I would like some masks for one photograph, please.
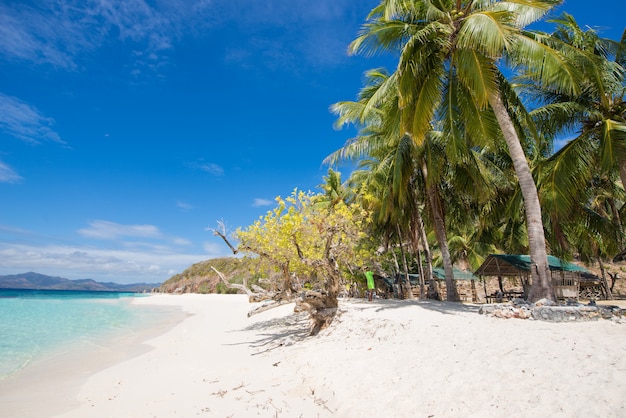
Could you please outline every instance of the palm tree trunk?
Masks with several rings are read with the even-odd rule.
[[[426,185],[429,200],[433,217],[435,231],[442,256],[444,267],[446,287],[446,300],[456,302],[460,301],[454,279],[451,257],[447,243],[447,236],[445,222],[443,215],[443,211],[436,187]],[[428,179],[425,163],[422,168],[424,174],[424,178]]]
[[[422,232],[420,228],[423,228],[423,224],[419,213],[419,209],[415,209],[416,214],[411,215],[411,242],[415,258],[417,261],[419,276],[419,283],[420,289],[419,298],[420,300],[424,299],[425,295],[425,284],[424,269],[422,263],[421,252],[419,246],[420,237]],[[419,219],[415,218],[419,217]]]
[[[624,190],[626,190],[626,158],[619,160],[619,171],[620,177]],[[622,251],[625,249],[623,247],[624,229],[620,218],[619,222],[620,228],[620,247],[621,245],[620,251]]]
[[[405,291],[403,296],[408,299],[415,299],[412,291],[410,282],[409,275],[407,260],[402,237],[401,230],[399,224],[396,224],[399,242],[402,257],[404,273],[404,287]]]
[[[517,133],[507,110],[498,94],[491,94],[490,99],[490,104],[494,112],[507,144],[510,156],[513,163],[523,197],[529,243],[529,249],[531,261],[531,271],[532,283],[528,300],[532,302],[545,298],[552,300],[556,300],[550,278],[546,247],[545,237],[537,189]]]
[[[610,300],[614,299],[612,297],[611,290],[608,285],[608,283],[606,277],[606,271],[600,255],[597,255],[597,257],[601,271],[602,285],[605,291],[606,300]]]
[[[424,259],[426,264],[425,273],[425,279],[428,283],[428,298],[439,300],[439,295],[435,283],[433,276],[432,261],[432,255],[428,241],[423,219],[421,214],[417,208],[416,211],[416,219],[420,236],[419,237],[422,244],[422,248],[424,249]]]

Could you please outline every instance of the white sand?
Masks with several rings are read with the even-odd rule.
[[[59,387],[59,379],[48,381],[48,387],[68,393],[71,398],[56,417],[252,417],[449,417],[572,416],[626,417],[626,325],[605,321],[560,324],[518,319],[498,319],[477,314],[477,307],[439,302],[374,301],[342,301],[341,313],[332,326],[315,337],[307,337],[307,318],[292,313],[292,304],[247,318],[246,314],[253,306],[241,295],[163,295],[137,299],[136,303],[178,306],[192,315],[163,334],[143,343],[151,349],[92,374],[78,387]],[[46,402],[52,392],[33,394],[29,407],[7,411],[0,391],[0,416],[46,417],[55,415]]]

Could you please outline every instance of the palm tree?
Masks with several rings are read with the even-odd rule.
[[[585,63],[596,61],[595,65],[580,65],[579,71],[585,75],[581,94],[575,95],[557,92],[549,88],[538,88],[532,84],[531,99],[546,104],[531,112],[543,134],[550,136],[566,135],[574,133],[574,137],[539,167],[543,200],[548,204],[547,212],[554,218],[567,219],[580,212],[576,207],[585,207],[594,197],[587,192],[598,190],[597,185],[603,183],[613,189],[612,184],[598,181],[600,175],[611,177],[620,176],[622,189],[626,188],[626,76],[625,63],[626,49],[626,30],[620,43],[600,38],[593,29],[582,30],[570,15],[564,14],[559,18],[552,21],[559,25],[552,35],[562,49],[577,48],[589,57]],[[624,242],[624,232],[619,212],[615,206],[610,212],[619,234],[618,242]],[[552,222],[555,228],[560,225]]]
[[[432,156],[433,152],[427,152],[430,141],[423,142],[423,151],[417,151],[416,144],[408,135],[401,135],[400,126],[397,89],[394,75],[388,76],[385,71],[378,69],[368,72],[368,82],[359,95],[359,101],[336,103],[332,108],[339,116],[336,126],[348,123],[359,123],[364,126],[358,137],[348,143],[341,149],[327,158],[326,162],[335,163],[341,159],[355,159],[367,155],[374,157],[378,162],[377,172],[383,172],[389,186],[382,189],[384,193],[381,219],[384,223],[390,218],[399,223],[399,216],[409,217],[414,216],[412,224],[415,228],[424,224],[416,210],[404,212],[403,208],[415,205],[414,182],[416,175],[423,178],[427,197],[446,274],[447,299],[453,301],[459,300],[454,279],[451,259],[448,251],[444,211],[437,184],[438,174],[433,158],[428,162],[424,159],[426,155]],[[412,238],[422,239],[422,234],[413,233]],[[422,160],[416,160],[421,155]]]
[[[537,188],[530,170],[518,130],[520,120],[509,113],[509,107],[518,101],[499,66],[509,63],[511,68],[522,67],[538,82],[551,85],[557,90],[572,93],[578,93],[577,73],[572,70],[563,53],[549,46],[545,37],[523,30],[526,26],[540,19],[555,6],[559,4],[560,0],[512,0],[508,1],[448,0],[383,0],[371,12],[359,35],[349,48],[352,53],[370,53],[380,51],[392,51],[400,54],[396,71],[403,132],[408,134],[418,143],[423,141],[437,115],[444,121],[443,128],[453,147],[462,136],[464,130],[459,128],[459,120],[473,141],[477,143],[494,138],[494,122],[499,126],[507,145],[523,197],[530,254],[533,265],[532,274],[533,285],[529,297],[533,301],[542,298],[554,298],[549,277],[545,237]]]
[[[318,201],[318,205],[331,208],[340,202],[347,203],[349,198],[350,190],[341,182],[341,173],[330,168],[328,169],[328,175],[323,177],[324,183],[318,186],[323,192],[322,197]]]

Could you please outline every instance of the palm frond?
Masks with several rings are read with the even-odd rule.
[[[474,49],[457,49],[454,55],[454,61],[460,82],[464,84],[467,89],[472,95],[480,109],[484,109],[488,106],[490,95],[497,91],[496,74],[493,61],[487,58]]]
[[[548,39],[537,34],[531,36],[527,33],[515,37],[515,49],[510,51],[507,57],[513,65],[517,65],[523,67],[528,77],[544,85],[549,85],[556,91],[564,92],[571,95],[576,95],[580,93],[582,82],[582,75],[580,71],[572,65],[572,61],[565,56],[562,52],[547,45]]]
[[[592,176],[593,158],[594,153],[591,149],[593,145],[588,136],[582,135],[570,141],[548,160],[542,170],[546,172],[546,176],[541,178],[540,187],[544,208],[555,213],[560,217],[569,216],[573,205],[578,202],[579,192],[587,187]]]
[[[457,46],[462,49],[478,51],[494,59],[500,57],[508,45],[508,39],[511,37],[512,27],[508,24],[512,14],[505,11],[485,11],[473,13],[464,20],[458,34]]]
[[[605,170],[609,170],[614,166],[616,161],[626,158],[626,124],[610,119],[605,119],[602,124],[602,135],[600,155],[600,165]]]
[[[362,27],[357,38],[348,45],[348,53],[352,55],[361,54],[367,57],[371,57],[379,53],[397,50],[401,48],[407,36],[406,31],[407,26],[405,22],[399,21],[388,21],[378,19],[365,23]]]
[[[541,19],[555,7],[563,2],[561,0],[547,0],[542,1],[530,0],[509,0],[497,2],[492,6],[494,10],[505,10],[511,13],[515,16],[515,26],[522,28],[527,26]]]

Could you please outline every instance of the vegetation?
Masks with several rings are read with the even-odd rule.
[[[173,276],[160,286],[160,291],[171,293],[236,293],[236,290],[230,289],[220,282],[220,278],[211,267],[214,267],[230,277],[232,283],[239,284],[243,283],[244,279],[252,285],[258,284],[259,279],[263,275],[258,269],[258,263],[254,259],[246,258],[225,257],[208,260],[194,264],[181,273]]]
[[[456,263],[476,269],[490,252],[529,253],[534,266],[529,299],[555,298],[548,272],[547,253],[601,263],[625,251],[624,225],[626,170],[626,31],[620,42],[601,38],[593,29],[581,29],[568,13],[546,22],[555,25],[551,34],[528,29],[529,25],[548,17],[561,0],[382,0],[369,14],[349,52],[356,54],[388,53],[397,58],[397,66],[391,70],[379,68],[369,71],[356,100],[336,103],[330,108],[337,116],[337,127],[354,124],[358,134],[325,160],[331,167],[347,161],[358,165],[344,184],[338,171],[330,169],[318,194],[296,191],[286,199],[277,198],[277,207],[255,223],[234,233],[238,245],[232,245],[225,231],[215,230],[236,253],[243,253],[255,261],[255,268],[277,272],[263,287],[273,289],[275,299],[297,298],[305,281],[312,285],[299,302],[313,315],[315,332],[328,324],[334,314],[342,284],[360,279],[363,266],[370,265],[387,275],[403,274],[407,285],[409,269],[417,268],[421,278],[419,297],[438,297],[432,281],[432,265],[443,265],[446,277],[446,299],[458,301],[452,266]],[[413,297],[409,286],[404,285],[404,296]],[[562,148],[556,141],[572,137]],[[228,276],[234,273],[216,265]]]

